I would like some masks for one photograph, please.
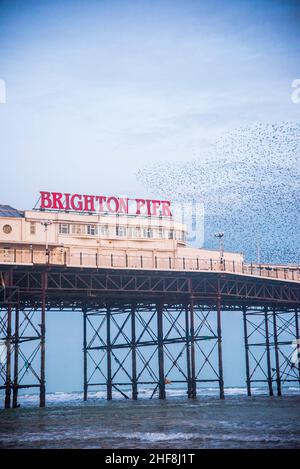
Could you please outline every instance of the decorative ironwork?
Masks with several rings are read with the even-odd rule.
[[[295,359],[295,343],[299,342],[300,285],[295,281],[250,276],[225,272],[167,271],[152,270],[71,268],[66,266],[1,266],[0,279],[0,332],[1,358],[0,367],[1,387],[5,392],[5,406],[18,406],[18,391],[23,388],[37,387],[40,392],[40,405],[45,406],[45,357],[46,311],[51,310],[67,310],[80,311],[83,316],[83,351],[84,397],[86,401],[89,389],[99,389],[104,391],[107,398],[111,399],[117,394],[127,398],[137,399],[141,392],[163,399],[179,386],[186,386],[188,398],[196,397],[201,387],[213,383],[219,387],[220,398],[224,398],[224,389],[222,355],[222,310],[242,311],[244,323],[247,391],[250,396],[253,383],[265,384],[271,396],[276,388],[278,396],[282,394],[287,383],[300,382],[299,362]]]
[[[299,348],[299,313],[298,309],[283,309],[262,307],[259,309],[249,309],[245,308],[243,313],[244,323],[247,383],[248,395],[251,395],[251,385],[254,383],[262,383],[267,385],[270,397],[274,395],[274,385],[276,384],[277,395],[281,396],[283,392],[283,386],[289,383],[296,383],[300,386],[300,373],[299,360],[297,356],[297,351]]]

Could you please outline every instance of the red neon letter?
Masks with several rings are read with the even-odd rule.
[[[171,217],[172,215],[170,208],[171,203],[168,201],[163,201],[161,202],[162,206],[162,216],[166,216]]]
[[[107,207],[109,212],[113,213],[117,213],[119,210],[119,203],[117,198],[115,197],[109,197],[107,200]],[[111,202],[112,200],[115,204],[115,206],[113,209],[111,206]]]
[[[58,193],[54,192],[52,193],[53,201],[53,209],[63,210],[64,208],[64,207],[61,201],[62,195],[62,193]]]
[[[141,213],[141,209],[145,204],[145,200],[143,199],[135,199],[136,201],[136,215],[140,215]]]
[[[81,200],[82,196],[78,194],[73,194],[75,195],[72,195],[70,203],[72,210],[78,211],[82,211],[83,205]],[[74,202],[75,198],[78,198],[79,202],[78,201],[77,207]]]
[[[147,215],[150,216],[151,216],[151,200],[146,200],[147,211]]]
[[[88,211],[93,212],[95,211],[94,201],[95,197],[90,195],[84,195],[84,211]]]
[[[152,200],[152,214],[153,216],[157,216],[157,210],[160,205],[160,201],[158,200]]]
[[[99,201],[99,210],[100,212],[104,211],[103,204],[106,200],[106,197],[102,196],[96,196],[95,199],[98,203]]]
[[[128,212],[128,198],[119,198],[119,213],[123,213],[127,214]]]
[[[42,191],[40,192],[41,196],[41,200],[40,207],[42,209],[47,209],[52,208],[52,206],[51,193],[49,192]]]
[[[70,195],[72,194],[66,193],[65,196],[65,210],[70,210]]]

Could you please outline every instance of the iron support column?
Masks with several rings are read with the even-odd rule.
[[[224,399],[224,388],[223,371],[222,350],[222,338],[221,317],[221,298],[219,295],[217,298],[217,326],[218,348],[218,356],[219,378],[220,399]]]
[[[197,396],[196,372],[196,368],[195,341],[195,325],[194,304],[194,299],[191,295],[190,300],[190,327],[191,355],[191,397],[194,398]]]
[[[41,332],[40,342],[41,352],[41,360],[40,381],[40,407],[45,407],[46,398],[45,379],[45,335],[46,329],[45,325],[46,313],[46,272],[42,272],[42,294],[41,317],[41,326],[40,324]]]
[[[136,351],[136,324],[135,320],[136,304],[132,304],[131,309],[131,341],[132,363],[132,399],[136,400],[138,396],[137,383],[137,372]]]
[[[276,375],[277,391],[277,395],[280,396],[282,395],[281,386],[280,368],[279,357],[278,340],[277,331],[276,312],[275,308],[273,308],[273,321],[274,339],[275,355]]]
[[[106,346],[107,354],[107,400],[111,400],[112,398],[112,381],[111,350],[111,310],[109,306],[107,308],[106,320],[107,318],[107,342]]]
[[[267,378],[269,390],[269,395],[272,396],[275,394],[273,393],[272,380],[271,368],[270,349],[269,337],[268,320],[268,308],[265,308],[264,310],[265,328],[266,344],[267,364]]]
[[[19,349],[19,310],[18,305],[15,310],[15,325],[14,346],[14,371],[13,392],[13,408],[16,408],[18,405],[17,401],[18,399],[18,371]]]
[[[192,398],[191,381],[191,369],[190,348],[190,341],[189,320],[189,312],[188,305],[186,305],[185,310],[185,321],[186,341],[186,352],[187,372],[187,383],[188,387],[187,392],[188,398]]]
[[[12,309],[10,304],[9,303],[7,310],[7,320],[6,343],[6,372],[5,395],[5,408],[10,408],[11,404],[11,311]]]
[[[299,328],[299,321],[298,314],[299,312],[296,307],[295,312],[295,327],[296,345],[296,350],[298,361],[297,360],[298,374],[298,380],[300,386],[300,347]]]
[[[166,395],[165,391],[165,387],[164,364],[164,359],[163,336],[163,305],[161,302],[157,304],[157,322],[158,344],[158,356],[159,378],[159,399],[165,399]]]
[[[249,354],[248,334],[247,329],[247,307],[243,307],[243,315],[244,335],[245,354],[246,364],[246,376],[247,394],[250,398],[251,394],[251,384],[250,375]]]
[[[83,381],[84,379],[83,388],[83,400],[87,402],[88,393],[87,372],[87,314],[86,309],[83,309]]]
[[[190,342],[191,364],[191,398],[196,398],[197,393],[196,378],[196,371],[195,350],[195,337],[194,316],[194,300],[192,296],[190,296]]]

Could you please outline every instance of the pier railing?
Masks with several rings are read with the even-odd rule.
[[[118,253],[111,251],[100,251],[97,253],[80,252],[70,253],[64,250],[49,251],[32,249],[2,249],[0,251],[0,264],[25,265],[42,265],[46,264],[70,267],[99,268],[149,269],[160,270],[191,271],[207,271],[226,272],[285,280],[296,281],[300,281],[300,269],[299,265],[279,265],[250,263],[238,262],[233,260],[223,259],[223,261],[212,259],[202,259],[200,256],[195,258],[187,257],[161,256],[152,252],[140,252],[139,254],[130,252]]]

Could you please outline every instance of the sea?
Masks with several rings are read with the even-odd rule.
[[[285,397],[267,397],[265,388],[253,388],[253,397],[247,397],[245,388],[225,388],[225,400],[219,400],[217,388],[200,389],[197,399],[191,400],[186,398],[186,390],[180,389],[169,390],[167,400],[150,399],[151,391],[146,389],[140,391],[138,401],[126,400],[114,394],[112,401],[106,401],[104,392],[90,392],[88,401],[83,403],[83,396],[81,392],[64,393],[64,392],[47,393],[47,408],[38,408],[38,395],[33,394],[19,396],[20,407],[15,409],[0,409],[0,448],[104,448],[108,449],[141,448],[189,449],[208,448],[300,448],[300,395],[298,386],[284,389]]]

